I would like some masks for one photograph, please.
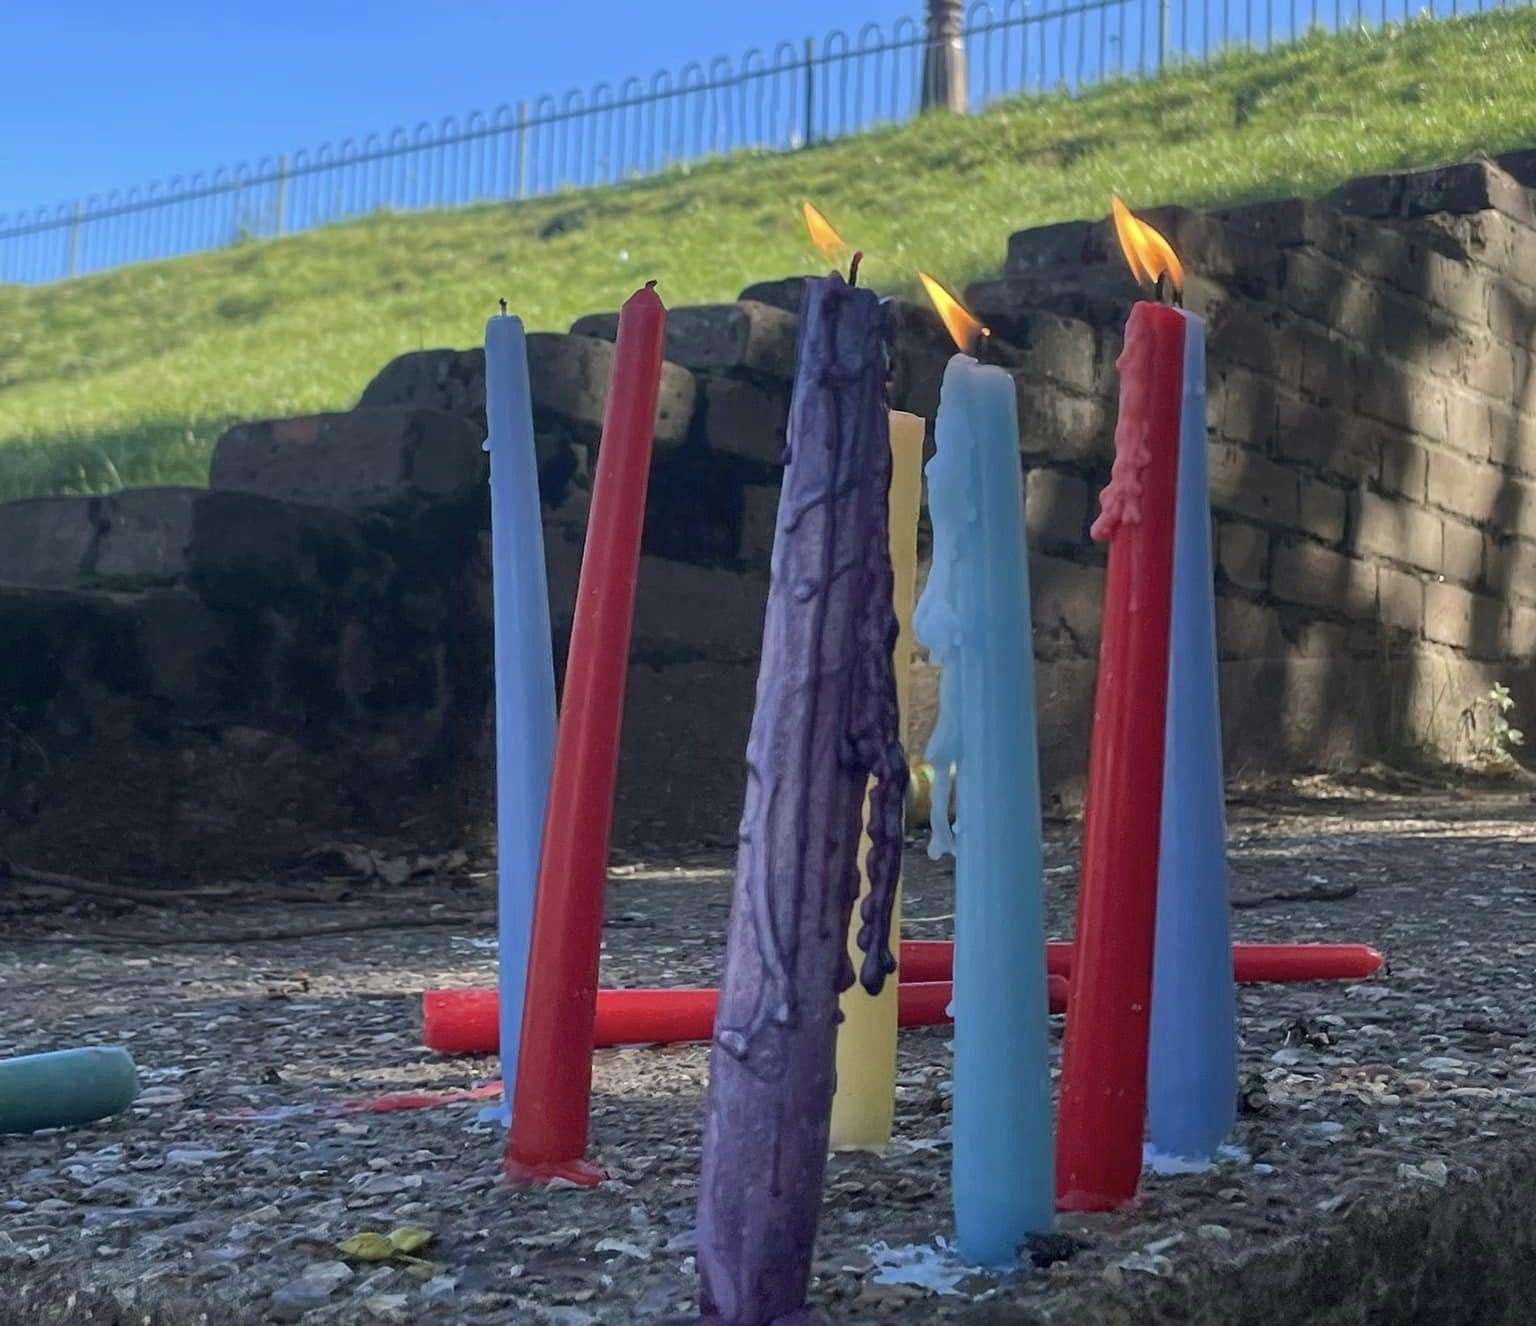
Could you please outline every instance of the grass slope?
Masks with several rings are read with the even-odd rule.
[[[798,222],[798,201],[809,196],[866,252],[869,282],[890,293],[911,293],[918,265],[957,285],[998,269],[1011,230],[1105,211],[1112,189],[1136,205],[1170,202],[1209,205],[1323,191],[1357,174],[1527,145],[1536,139],[1536,12],[1527,10],[1308,40],[1268,55],[1243,53],[1153,82],[1109,84],[1077,99],[1058,96],[1020,100],[973,118],[939,117],[791,154],[738,156],[605,190],[441,212],[386,215],[303,234],[36,288],[0,288],[0,498],[166,482],[203,483],[210,443],[230,421],[346,407],[387,359],[410,348],[474,344],[499,294],[535,329],[563,329],[579,314],[614,307],[642,280],[655,276],[670,304],[730,300],[747,282],[814,268]]]

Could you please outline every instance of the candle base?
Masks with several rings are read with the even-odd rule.
[[[1056,1211],[1063,1213],[1099,1213],[1119,1211],[1127,1208],[1135,1202],[1135,1193],[1128,1196],[1077,1190],[1071,1190],[1059,1193],[1056,1199]]]
[[[579,1157],[571,1160],[525,1163],[519,1162],[508,1156],[503,1161],[503,1176],[509,1183],[524,1186],[541,1186],[556,1181],[562,1181],[582,1187],[595,1187],[603,1183],[608,1177],[604,1171]]]

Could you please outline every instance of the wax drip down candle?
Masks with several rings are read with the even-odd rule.
[[[499,991],[499,1042],[504,1089],[503,1120],[509,1118],[515,1080],[539,858],[555,737],[555,686],[546,570],[525,336],[520,318],[506,315],[504,300],[501,314],[488,320],[485,332],[485,383],[490,465],[495,671]]]
[[[1230,930],[1210,512],[1206,457],[1205,334],[1203,320],[1181,310],[1185,323],[1182,405],[1175,512],[1165,754],[1148,1073],[1147,1144],[1152,1155],[1210,1160],[1234,1127],[1237,1101],[1236,1018]]]
[[[888,363],[887,315],[875,295],[833,275],[806,283],[756,700],[747,750],[747,786],[707,1092],[697,1226],[702,1321],[728,1326],[811,1321],[805,1307],[827,1158],[839,992],[855,979],[845,940],[859,882],[856,854],[869,776],[877,778],[870,800],[869,894],[862,907],[860,980],[874,991],[896,967],[887,931],[900,860],[907,767],[899,739],[892,648],[896,634],[887,517],[891,462],[885,389]]]
[[[958,1251],[969,1262],[992,1266],[1011,1265],[1025,1236],[1050,1230],[1054,1218],[1041,823],[1030,597],[1015,383],[1005,369],[980,363],[968,351],[984,338],[984,330],[941,285],[919,275],[961,349],[945,369],[936,424],[937,450],[926,471],[933,536],[933,566],[915,614],[915,632],[941,669],[939,715],[926,755],[935,772],[930,856],[955,854],[954,1038],[952,1146],[953,1193]],[[952,835],[946,815],[951,771],[956,771],[956,821]]]
[[[1091,535],[1109,546],[1083,836],[1073,975],[1063,1051],[1057,1143],[1058,1207],[1068,1210],[1108,1210],[1127,1204],[1136,1194],[1142,1165],[1163,785],[1176,479],[1183,399],[1186,322],[1179,309],[1143,300],[1132,308],[1118,365],[1121,385],[1113,467]],[[1134,272],[1178,290],[1183,273],[1163,237],[1124,213],[1117,200],[1117,218]]]
[[[602,1173],[583,1159],[588,1138],[593,1032],[602,924],[625,680],[661,371],[666,311],[651,283],[629,298],[620,314],[567,659],[539,869],[520,1051],[504,1170],[509,1179],[539,1182],[556,1178],[588,1186],[601,1181]]]

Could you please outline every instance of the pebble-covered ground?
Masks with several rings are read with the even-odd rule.
[[[392,1091],[468,1088],[494,1076],[494,1059],[440,1060],[419,1045],[419,995],[424,987],[485,985],[494,977],[489,878],[461,868],[393,887],[332,876],[156,904],[71,900],[15,877],[0,881],[0,1056],[105,1041],[131,1048],[144,1089],[131,1111],[95,1127],[0,1140],[0,1322],[29,1320],[27,1304],[92,1288],[131,1321],[635,1324],[689,1311],[696,1287],[690,1246],[705,1047],[630,1048],[596,1054],[593,1153],[612,1178],[598,1190],[521,1191],[499,1181],[500,1132],[470,1102],[399,1113],[334,1115],[326,1108]],[[1342,1223],[1358,1202],[1421,1201],[1501,1162],[1535,1119],[1536,809],[1528,790],[1443,791],[1412,784],[1314,779],[1233,802],[1229,810],[1238,938],[1365,941],[1388,953],[1391,971],[1367,982],[1243,988],[1240,1003],[1245,1109],[1235,1141],[1247,1155],[1207,1173],[1148,1178],[1137,1207],[1119,1215],[1063,1219],[1065,1258],[1007,1279],[956,1270],[937,1278],[950,1292],[888,1281],[883,1248],[928,1244],[948,1232],[947,1029],[902,1034],[896,1139],[886,1156],[836,1156],[830,1164],[813,1301],[835,1322],[1106,1321],[1091,1305],[1106,1295],[1150,1303],[1158,1283],[1218,1272]],[[732,868],[730,854],[711,850],[680,860],[632,862],[612,874],[603,973],[608,985],[712,984],[717,972]],[[950,934],[950,871],[908,852],[908,937]],[[1069,933],[1076,872],[1076,826],[1049,825],[1046,878],[1053,932]],[[415,1251],[372,1262],[355,1235],[414,1229]],[[292,933],[335,925],[377,927],[331,937]]]

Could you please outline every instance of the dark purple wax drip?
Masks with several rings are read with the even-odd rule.
[[[854,980],[845,940],[858,885],[857,855],[863,798],[871,775],[869,873],[872,891],[862,914],[863,980],[876,990],[895,965],[888,935],[899,863],[907,765],[901,749],[892,650],[895,637],[887,510],[891,466],[886,398],[887,327],[878,299],[835,276],[807,282],[757,698],[747,752],[748,780],[708,1094],[697,1224],[703,1319],[727,1326],[758,1326],[804,1320],[835,1081],[836,997]]]

